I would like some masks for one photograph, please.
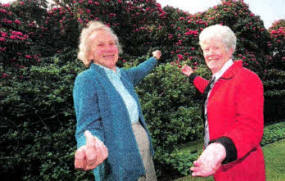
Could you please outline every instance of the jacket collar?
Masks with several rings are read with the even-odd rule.
[[[235,60],[233,64],[221,77],[221,79],[229,79],[233,78],[237,71],[242,67],[243,67],[243,63],[242,60],[236,60],[236,62]]]

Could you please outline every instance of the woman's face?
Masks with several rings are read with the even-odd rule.
[[[99,30],[92,33],[89,38],[89,43],[90,49],[89,56],[89,60],[93,60],[94,63],[99,64],[106,67],[111,69],[116,70],[116,64],[118,60],[119,51],[114,38],[111,33],[108,32],[104,30]]]
[[[213,74],[219,71],[228,60],[231,59],[233,51],[232,49],[228,49],[221,40],[217,39],[210,39],[202,42],[201,46],[203,53],[204,58],[207,65]]]

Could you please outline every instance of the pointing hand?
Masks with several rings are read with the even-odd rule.
[[[75,160],[74,164],[76,169],[90,170],[95,168],[105,160],[108,156],[108,150],[104,143],[95,136],[94,136],[89,132],[91,131],[85,131],[84,133],[86,140],[86,145],[82,146],[76,150],[75,155]]]

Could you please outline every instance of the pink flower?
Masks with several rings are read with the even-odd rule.
[[[14,21],[16,24],[21,24],[21,21],[17,19]]]
[[[170,39],[170,41],[173,37],[173,35],[172,34],[168,34],[168,39]]]
[[[0,77],[4,78],[8,77],[8,74],[6,73],[2,73],[2,76]]]
[[[30,55],[25,55],[25,58],[30,59],[33,57]]]
[[[115,13],[111,13],[110,12],[109,17],[116,17],[116,14]]]
[[[6,3],[8,4],[2,4],[2,7],[6,7],[6,8],[10,7],[10,4]]]
[[[6,51],[7,47],[0,47],[0,50],[1,52],[4,51],[2,52]]]
[[[4,9],[0,9],[0,13],[2,13],[6,14],[8,12]]]
[[[78,22],[82,24],[83,24],[83,20],[80,18],[78,18]]]
[[[23,36],[23,33],[21,32],[16,31],[12,31],[12,35]]]
[[[185,32],[185,35],[198,35],[198,31],[190,30],[187,32]]]
[[[7,33],[5,32],[1,32],[1,36],[3,37],[7,37]]]
[[[16,39],[18,37],[14,35],[10,35],[10,37],[8,38],[12,39]]]
[[[183,55],[179,54],[177,56],[179,60],[183,60]]]
[[[2,42],[6,41],[4,37],[0,37],[0,42]]]

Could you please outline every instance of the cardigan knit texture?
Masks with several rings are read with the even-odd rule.
[[[108,149],[108,157],[103,163],[96,167],[93,171],[96,181],[135,181],[140,177],[145,175],[145,171],[132,128],[131,121],[126,107],[122,98],[108,78],[103,68],[95,64],[91,64],[90,68],[80,73],[75,80],[73,92],[73,97],[77,123],[75,136],[78,148],[86,144],[84,133],[85,130],[89,130],[93,135],[98,137],[105,144]],[[154,153],[149,132],[146,125],[142,112],[138,96],[135,91],[135,87],[144,77],[150,73],[157,63],[156,59],[152,57],[135,67],[128,69],[120,69],[121,73],[121,80],[132,97],[136,100],[139,110],[139,121],[146,131],[149,139],[151,153]]]

